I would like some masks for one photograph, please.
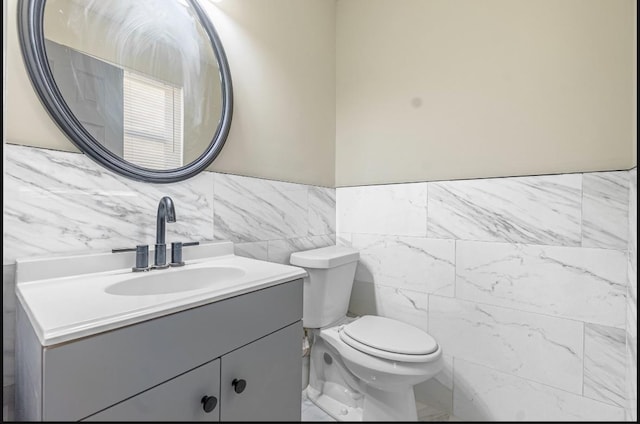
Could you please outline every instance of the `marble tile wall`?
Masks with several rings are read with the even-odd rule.
[[[428,330],[443,347],[446,360],[443,375],[416,387],[416,399],[463,420],[621,420],[636,404],[636,382],[627,369],[636,357],[636,311],[628,305],[635,295],[635,205],[635,171],[589,173],[337,188],[337,243],[358,248],[361,253],[349,310],[358,315],[369,313],[392,317]]]
[[[627,421],[637,421],[637,306],[637,167],[629,172],[630,176],[629,193],[629,201],[628,258],[628,275],[627,300],[626,337],[626,353],[625,357],[626,369],[625,373],[626,377],[625,391],[626,395],[626,405],[625,412]]]
[[[636,171],[354,187],[334,189],[207,172],[185,182],[163,185],[140,183],[115,176],[82,155],[6,145],[3,266],[3,417],[10,417],[10,404],[13,397],[13,324],[15,319],[14,260],[19,257],[108,250],[143,243],[154,244],[156,203],[164,194],[174,198],[178,222],[167,225],[167,240],[233,240],[237,254],[286,264],[291,252],[338,243],[357,247],[362,253],[349,309],[355,314],[374,313],[408,322],[433,333],[445,350],[445,370],[437,377],[415,388],[418,400],[446,413],[468,420],[613,420],[637,418],[637,286]]]
[[[231,240],[236,243],[236,254],[287,264],[290,252],[335,244],[335,189],[209,172],[204,172],[183,182],[168,184],[149,184],[122,178],[103,168],[82,154],[62,152],[14,145],[5,145],[6,160],[4,172],[3,305],[3,374],[4,400],[12,399],[15,320],[15,259],[22,257],[103,251],[142,244],[154,245],[157,205],[162,196],[169,195],[174,201],[178,221],[166,225],[166,242],[179,241]]]

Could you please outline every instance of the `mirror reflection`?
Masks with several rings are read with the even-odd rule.
[[[91,136],[110,152],[128,162],[147,169],[164,170],[179,168],[195,161],[206,151],[221,123],[223,97],[219,65],[210,40],[196,13],[187,0],[48,0],[45,7],[43,24],[47,59],[57,87],[71,111]]]

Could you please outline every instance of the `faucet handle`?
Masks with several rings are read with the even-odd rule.
[[[185,265],[185,264],[182,258],[182,253],[183,247],[190,246],[199,245],[198,241],[192,242],[171,242],[171,261],[170,266],[176,267]]]
[[[147,271],[151,269],[150,268],[148,263],[149,259],[149,249],[148,245],[137,245],[136,248],[136,265],[131,269],[135,272]]]
[[[149,250],[148,245],[137,245],[136,248],[120,248],[112,249],[112,253],[131,252],[136,251],[136,265],[131,269],[135,272],[146,271],[151,270],[148,264]]]
[[[172,242],[171,245],[171,261],[170,266],[174,267],[186,265],[182,259],[182,248],[184,244],[185,243],[179,242]]]

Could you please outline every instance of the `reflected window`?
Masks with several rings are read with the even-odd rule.
[[[135,72],[125,70],[123,83],[124,106],[124,144],[123,149],[124,159],[140,166],[152,169],[165,169],[183,167],[183,89],[167,83]]]

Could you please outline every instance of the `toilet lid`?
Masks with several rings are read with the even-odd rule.
[[[376,350],[389,353],[404,355],[428,355],[434,353],[438,348],[437,342],[429,334],[418,328],[405,323],[384,317],[365,315],[344,326],[340,332],[342,340],[356,349],[363,350],[362,347],[369,347],[366,353],[376,354]],[[377,356],[386,357],[387,355],[382,354]]]

